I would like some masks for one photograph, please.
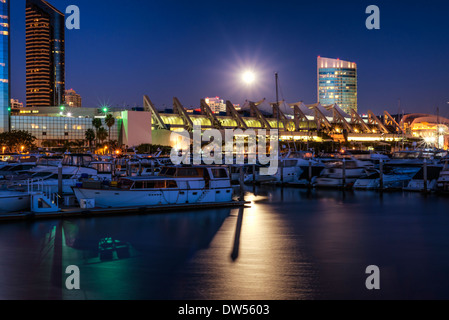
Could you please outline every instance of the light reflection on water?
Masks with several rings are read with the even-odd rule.
[[[382,195],[372,192],[312,191],[271,187],[255,188],[256,196],[249,188],[246,199],[252,201],[249,209],[220,209],[162,214],[9,224],[0,225],[0,299],[160,299],[247,300],[346,299],[449,299],[449,277],[446,272],[449,266],[449,232],[448,198],[408,193],[386,193]],[[101,238],[111,238],[127,244],[125,257],[116,252],[107,260],[100,260],[98,245]],[[78,265],[81,271],[81,290],[76,292],[63,289],[65,278],[64,269],[69,265]],[[366,267],[373,264],[381,268],[381,291],[371,292],[365,289]]]

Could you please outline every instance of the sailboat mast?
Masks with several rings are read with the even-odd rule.
[[[276,109],[277,119],[278,138],[278,156],[280,156],[280,116],[279,98],[278,79],[278,74],[276,71],[275,75],[276,93],[276,105],[277,111]]]
[[[275,77],[276,91],[276,98],[277,116],[277,120],[278,132],[280,129],[279,122],[280,122],[279,105],[279,98],[278,81],[278,73],[275,73]]]

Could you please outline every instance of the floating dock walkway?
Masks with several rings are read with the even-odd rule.
[[[39,213],[29,212],[5,214],[0,214],[0,222],[29,221],[51,219],[64,219],[68,218],[72,219],[77,218],[87,218],[111,216],[133,215],[152,214],[157,214],[176,211],[191,211],[201,209],[209,209],[232,208],[242,207],[251,203],[247,201],[235,201],[227,203],[215,203],[193,204],[186,204],[163,206],[133,207],[109,208],[95,208],[91,209],[73,208],[63,208],[58,212],[44,213],[46,212]]]

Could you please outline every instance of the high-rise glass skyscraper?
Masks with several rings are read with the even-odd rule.
[[[318,91],[318,101],[323,105],[331,105],[336,104],[346,113],[350,114],[352,108],[356,112],[358,108],[357,91],[357,67],[356,63],[335,59],[324,58],[318,57],[317,67]]]
[[[0,75],[0,132],[4,132],[9,130],[10,94],[10,18],[10,9],[9,0],[0,0]]]
[[[64,14],[58,10],[45,0],[26,0],[26,103],[27,107],[38,107],[59,106],[64,103],[65,85],[65,22]]]

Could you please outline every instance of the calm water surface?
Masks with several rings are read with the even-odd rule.
[[[263,187],[248,191],[246,199],[252,201],[251,207],[243,210],[229,209],[178,212],[165,214],[0,224],[0,299],[141,299],[164,300],[181,299],[222,300],[373,299],[449,299],[449,197],[408,193],[387,193],[382,195],[372,192],[311,191],[285,188]],[[109,237],[129,244],[127,257],[114,253],[111,260],[102,261],[99,257],[98,248],[100,239]],[[65,290],[65,267],[77,264],[81,273],[81,291]],[[370,265],[378,265],[381,271],[381,290],[374,292],[367,290],[365,268]]]

